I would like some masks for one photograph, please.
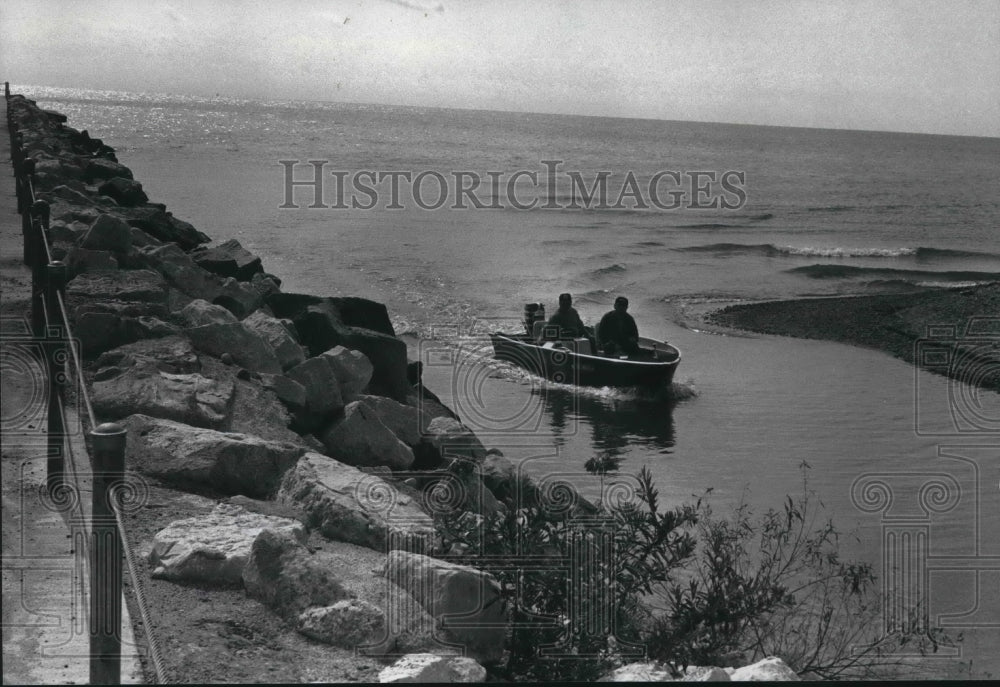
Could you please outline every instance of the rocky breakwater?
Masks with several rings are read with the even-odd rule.
[[[152,577],[208,588],[240,586],[305,636],[327,644],[397,657],[407,651],[472,657],[488,664],[502,658],[505,634],[497,581],[474,567],[438,559],[449,552],[434,523],[444,512],[481,517],[506,508],[501,499],[513,490],[514,469],[503,465],[507,479],[497,477],[498,452],[490,452],[419,380],[419,366],[408,361],[405,343],[396,337],[385,305],[361,297],[339,298],[281,292],[281,279],[265,271],[262,261],[233,239],[213,246],[208,236],[148,199],[141,185],[103,142],[66,125],[65,118],[17,95],[9,103],[33,176],[36,199],[48,204],[47,231],[53,258],[68,264],[67,310],[84,359],[84,375],[99,422],[118,421],[127,428],[127,468],[132,479],[143,479],[181,500],[190,492],[215,502],[210,513],[163,523],[146,547]],[[494,609],[484,625],[448,622],[454,614],[467,616],[483,608]],[[463,495],[442,505],[441,493]]]

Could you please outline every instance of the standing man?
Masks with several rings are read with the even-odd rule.
[[[597,337],[600,348],[606,356],[633,355],[638,353],[638,331],[636,323],[633,317],[627,313],[628,305],[628,299],[623,296],[618,296],[614,302],[614,309],[603,316],[597,328]]]

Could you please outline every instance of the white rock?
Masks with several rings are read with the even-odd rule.
[[[681,681],[730,681],[730,676],[728,672],[721,668],[713,666],[690,666],[685,669],[685,674]]]
[[[633,663],[621,667],[604,677],[602,681],[621,682],[658,682],[675,681],[673,675],[666,666],[653,662],[647,663]]]
[[[798,681],[798,675],[779,658],[771,656],[761,660],[753,664],[739,668],[730,674],[730,680],[735,681]]]
[[[242,584],[242,574],[255,538],[265,528],[286,530],[303,543],[307,535],[303,525],[295,520],[250,512],[235,504],[219,504],[207,515],[174,521],[155,535],[148,559],[152,569],[152,577],[173,580],[200,581],[216,583]]]
[[[492,575],[478,569],[406,551],[394,550],[389,552],[386,563],[386,576],[389,581],[409,592],[440,625],[451,641],[460,644],[469,655],[485,663],[492,663],[501,659],[503,655],[508,619],[501,594],[500,585]]]
[[[435,683],[484,682],[486,678],[486,670],[473,659],[455,656],[441,656],[434,654],[407,654],[390,667],[383,669],[379,675],[379,683]]]
[[[276,500],[299,506],[307,515],[309,524],[328,538],[352,543],[384,552],[393,537],[423,539],[432,545],[437,538],[432,520],[416,502],[376,475],[366,473],[324,455],[310,452],[305,454],[285,475]]]
[[[128,433],[126,444],[126,459],[128,466],[142,473],[182,487],[210,487],[219,492],[265,498],[274,492],[287,470],[292,467],[306,451],[302,446],[286,442],[265,440],[253,435],[231,432],[221,432],[135,413],[123,421]]]

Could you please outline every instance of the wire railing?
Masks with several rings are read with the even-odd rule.
[[[31,336],[41,344],[41,366],[48,380],[48,400],[46,414],[46,488],[53,503],[74,502],[73,494],[81,494],[80,475],[76,472],[72,444],[67,428],[64,392],[69,380],[75,377],[89,428],[89,456],[93,491],[90,520],[84,524],[90,535],[83,538],[89,572],[89,672],[91,684],[121,684],[123,558],[128,568],[134,600],[140,617],[155,681],[161,684],[168,682],[159,645],[155,639],[142,576],[137,573],[136,556],[126,534],[123,505],[135,491],[125,475],[126,430],[118,423],[99,424],[84,380],[81,357],[75,344],[66,301],[67,265],[53,258],[49,234],[49,204],[36,198],[34,181],[35,161],[24,153],[24,133],[19,130],[12,112],[9,84],[4,84],[12,164],[16,181],[17,209],[21,215],[24,244],[23,262],[31,269]]]

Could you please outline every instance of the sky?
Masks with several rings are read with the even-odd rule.
[[[919,132],[1000,137],[1000,0],[882,0],[776,1],[714,0],[266,0],[168,0],[4,0],[0,5],[0,77],[15,84],[258,98],[358,102],[775,125]]]

